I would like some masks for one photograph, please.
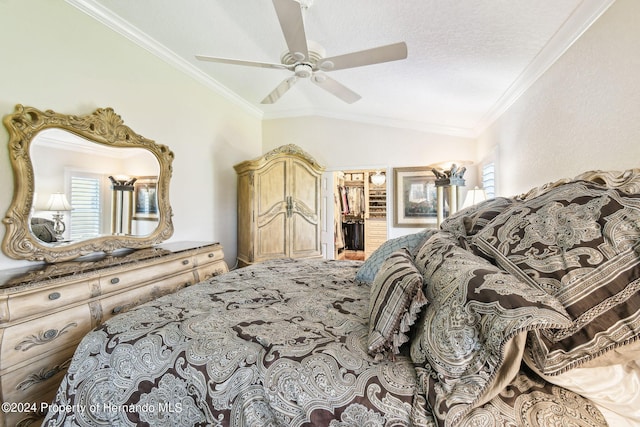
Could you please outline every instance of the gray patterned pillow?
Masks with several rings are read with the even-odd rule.
[[[428,229],[420,232],[388,240],[372,253],[370,257],[365,261],[356,274],[355,279],[361,282],[372,283],[377,273],[385,259],[393,253],[401,248],[407,248],[410,252],[418,248],[420,244],[424,242],[428,237],[436,231],[435,229]]]
[[[461,247],[446,233],[439,233],[431,238],[421,249],[418,257],[429,260],[424,271],[425,293],[429,303],[417,324],[417,329],[411,344],[411,357],[416,368],[419,393],[424,395],[432,409],[437,425],[455,426],[469,411],[495,397],[513,378],[520,368],[526,335],[528,330],[567,327],[571,323],[561,303],[537,286],[520,280]]]
[[[422,290],[423,280],[421,275],[413,264],[411,255],[407,249],[403,248],[391,254],[383,264],[375,278],[370,293],[369,330],[368,349],[371,354],[388,354],[391,358],[398,353],[401,345],[409,340],[406,333],[414,322],[422,306],[427,303]]]
[[[575,181],[558,186],[539,196],[516,204],[495,218],[472,239],[472,243],[495,260],[503,268],[525,281],[539,285],[558,298],[574,321],[571,327],[551,333],[531,333],[532,356],[539,370],[548,375],[558,374],[586,362],[611,350],[640,338],[640,194],[630,194],[592,182]]]
[[[54,221],[42,218],[35,217],[31,219],[31,230],[34,235],[41,241],[49,243],[57,241],[54,230]]]

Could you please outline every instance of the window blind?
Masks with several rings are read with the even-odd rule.
[[[484,165],[482,169],[482,183],[487,199],[495,198],[495,164],[492,162]]]
[[[73,208],[71,212],[70,229],[70,234],[71,240],[75,240],[99,236],[101,230],[100,197],[100,177],[78,176],[71,176],[71,204]]]

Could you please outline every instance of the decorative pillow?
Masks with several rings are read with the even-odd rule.
[[[57,241],[54,230],[54,222],[50,220],[42,218],[35,217],[31,219],[31,229],[34,235],[41,241],[49,243]]]
[[[355,279],[361,282],[372,283],[377,273],[385,259],[392,253],[402,248],[407,248],[410,252],[418,248],[431,234],[435,233],[436,229],[428,229],[420,232],[395,238],[388,240],[372,253],[370,257],[365,261],[356,274]]]
[[[421,275],[414,266],[411,255],[407,249],[403,248],[391,254],[383,264],[375,278],[370,293],[369,328],[368,350],[373,355],[390,353],[391,357],[399,352],[400,346],[409,339],[405,334],[413,324],[422,306],[427,303],[422,290],[423,280]]]
[[[529,337],[533,348],[532,358],[541,372],[548,375],[558,374],[602,355],[611,350],[640,338],[640,194],[630,194],[592,182],[575,181],[558,186],[539,196],[516,204],[495,218],[472,239],[472,243],[496,261],[498,265],[525,281],[539,284],[562,303],[574,322],[571,327],[556,331],[535,332]]]
[[[429,259],[424,274],[428,304],[417,324],[417,330],[411,344],[411,357],[416,368],[419,392],[424,393],[439,426],[455,426],[469,411],[495,397],[514,377],[520,368],[527,331],[535,329],[566,327],[571,324],[563,307],[556,299],[534,284],[523,282],[485,260],[459,247],[448,233],[439,233],[431,238],[422,248],[416,258]]]

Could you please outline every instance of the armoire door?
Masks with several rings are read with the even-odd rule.
[[[290,235],[289,246],[289,256],[295,258],[315,256],[321,255],[321,225],[319,216],[320,208],[320,182],[321,176],[306,163],[293,157],[290,162],[289,180],[288,184],[289,194],[289,231]]]
[[[255,184],[256,209],[255,216],[256,230],[254,243],[255,247],[255,260],[260,260],[288,257],[288,225],[287,194],[289,159],[279,159],[268,164],[255,174]]]

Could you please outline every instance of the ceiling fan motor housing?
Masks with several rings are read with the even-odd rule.
[[[295,66],[294,71],[296,76],[300,78],[309,78],[313,74],[313,70],[311,65],[306,63],[300,63]]]

